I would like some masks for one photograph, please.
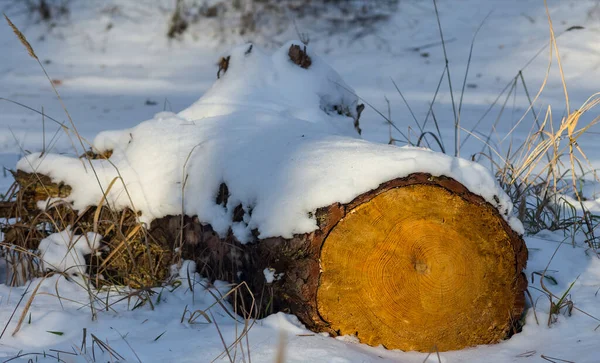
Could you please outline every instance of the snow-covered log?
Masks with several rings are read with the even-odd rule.
[[[318,229],[309,233],[295,235],[291,238],[273,237],[258,239],[255,243],[241,244],[231,232],[224,239],[196,218],[186,218],[183,227],[179,216],[161,218],[153,221],[150,233],[157,241],[167,244],[184,234],[184,256],[195,261],[201,274],[216,279],[248,283],[255,296],[237,302],[239,312],[253,305],[263,314],[281,311],[295,314],[311,330],[328,332],[333,335],[356,335],[363,343],[395,349],[427,351],[460,349],[468,346],[498,342],[514,332],[525,305],[524,297],[527,281],[522,271],[527,261],[527,250],[524,243],[492,205],[469,191],[454,179],[418,173],[384,183],[377,188],[360,195],[348,203],[336,203],[315,212]],[[244,212],[240,211],[234,218],[241,219]]]
[[[221,60],[218,81],[198,102],[178,114],[163,113],[128,130],[103,132],[95,138],[93,154],[106,156],[87,160],[62,155],[30,154],[18,163],[22,195],[29,194],[38,208],[48,199],[70,202],[75,210],[84,211],[104,200],[111,210],[133,210],[148,233],[139,243],[167,253],[150,270],[155,271],[175,254],[196,262],[198,272],[210,278],[247,283],[254,296],[233,301],[240,311],[254,304],[261,315],[277,311],[293,312],[310,330],[355,335],[364,343],[395,349],[428,351],[456,349],[501,341],[515,330],[524,308],[526,248],[521,236],[523,226],[512,215],[512,203],[487,170],[478,164],[419,148],[370,143],[360,139],[359,117],[362,107],[352,89],[329,66],[301,45],[290,43],[269,57],[250,45],[239,47]],[[86,221],[80,232],[89,232],[91,219],[80,216],[74,222]]]

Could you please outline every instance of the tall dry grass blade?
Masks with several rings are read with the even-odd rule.
[[[390,79],[392,82],[397,91],[401,97],[405,105],[409,111],[415,123],[419,129],[420,133],[424,132],[423,128],[416,117],[413,111],[408,102],[399,88],[395,81],[390,76]]]
[[[26,48],[30,56],[36,60],[44,73],[59,101],[70,122],[72,127],[75,134],[78,138],[81,146],[85,154],[85,147],[83,144],[83,140],[78,132],[72,119],[63,101],[54,84],[48,74],[45,68],[35,53],[31,45],[22,33],[6,15],[5,13],[4,16],[7,21],[9,25],[13,30],[17,37]],[[70,133],[66,132],[72,143],[75,153],[78,153]],[[87,169],[84,162],[82,160],[82,164],[87,171]]]
[[[428,140],[424,138],[428,135],[429,135],[434,138],[434,139],[440,148],[440,149],[442,153],[446,153],[446,151],[442,143],[440,138],[432,132],[430,131],[425,131],[419,135],[419,137],[417,140],[416,146],[421,146],[421,142],[423,139]],[[432,149],[431,148],[431,147],[428,142],[428,148]]]
[[[500,100],[502,96],[509,88],[513,84],[514,80],[514,78],[509,81],[496,97],[494,101],[490,104],[486,110],[473,126],[469,132],[474,133],[481,123],[487,116],[497,104]],[[463,141],[462,139],[461,146],[461,147],[464,145],[469,138],[468,134]]]
[[[16,105],[23,108],[27,109],[40,115],[44,115],[43,114],[42,112],[24,104],[13,100],[2,97],[0,97],[0,101],[5,101]],[[63,128],[67,129],[68,131],[68,126],[54,118],[46,114],[45,117],[50,120],[54,122]]]
[[[443,52],[445,60],[445,67],[446,73],[448,77],[448,83],[450,95],[454,117],[455,123],[455,141],[454,156],[460,156],[460,120],[457,113],[456,104],[454,98],[451,76],[449,66],[449,59],[447,55],[446,46],[437,5],[437,0],[433,0],[434,7],[438,26],[440,36],[442,45]]]
[[[132,351],[139,363],[143,363],[142,362],[135,350],[133,348],[127,340],[125,336],[122,334],[116,329],[111,327],[111,329],[115,330],[130,349]]]
[[[29,55],[36,60],[39,61],[39,60],[32,47],[24,35],[14,24],[8,17],[6,14],[3,14],[8,24],[11,28],[19,40],[23,45],[26,49]]]
[[[209,311],[218,334],[218,335],[225,350],[224,351],[229,359],[230,363],[234,363],[234,361],[230,353],[229,348],[222,334],[218,324],[213,315],[212,312]]]
[[[363,98],[357,95],[354,91],[350,89],[346,86],[341,84],[338,82],[331,82],[335,84],[335,85],[345,90],[351,94],[356,97],[362,102],[368,106],[379,115],[392,127],[402,136],[404,137],[405,141],[397,140],[405,143],[410,144],[408,136],[398,128],[396,124],[370,103]]]
[[[274,361],[276,363],[285,363],[285,353],[286,349],[287,337],[285,332],[282,328],[280,331],[278,344]]]
[[[30,282],[25,291],[21,296],[20,300],[19,301],[16,305],[12,312],[1,333],[0,334],[0,339],[2,338],[8,326],[12,320],[16,312],[16,311],[20,305],[28,291],[29,291],[29,287],[30,287],[33,281],[34,280],[30,280]]]
[[[528,87],[521,69],[518,73],[518,77],[520,78],[522,86],[523,86],[524,92],[528,101],[535,122],[539,129],[540,128],[539,119],[537,114],[535,110],[535,108],[533,108],[533,102],[530,95]]]
[[[571,114],[570,113],[569,97],[562,65],[559,52],[553,25],[548,6],[547,1],[548,0],[544,0],[544,3],[546,11],[550,34],[551,41],[551,45],[554,49],[556,53],[557,63],[558,65],[565,98],[567,115]]]
[[[489,144],[491,139],[492,139],[492,135],[496,134],[496,129],[503,115],[511,95],[516,91],[517,79],[513,78],[512,84],[510,89],[506,96],[506,97],[500,109],[496,118],[496,119],[492,125],[489,133],[486,139],[486,145]],[[513,134],[510,131],[508,135]]]
[[[101,211],[104,203],[107,199],[107,196],[117,180],[120,178],[116,177],[109,183],[109,184],[105,191],[102,195],[101,199],[97,205],[97,208],[94,214],[93,221],[93,231],[94,233],[98,233],[98,224]]]
[[[423,127],[425,128],[429,119],[430,116],[432,116],[434,121],[434,124],[436,128],[438,135],[441,135],[439,125],[436,120],[433,116],[433,106],[435,103],[445,76],[446,75],[445,68],[444,68],[442,73],[440,76],[438,83],[431,101],[430,102],[427,114],[426,113],[425,119],[423,123]]]
[[[45,122],[45,118],[44,109],[42,106],[42,150],[41,155],[44,155],[46,152],[46,141]]]
[[[472,58],[475,41],[478,34],[487,20],[489,18],[493,11],[490,11],[482,21],[476,30],[472,38],[470,46],[469,54],[463,81],[461,93],[458,108],[458,119],[460,120],[464,94],[468,77],[470,67]]]
[[[45,280],[46,276],[43,276],[39,282],[36,286],[26,304],[18,322],[17,325],[11,335],[14,336],[18,333],[26,316],[37,293],[37,292],[41,285]]]

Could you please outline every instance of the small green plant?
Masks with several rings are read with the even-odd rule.
[[[578,278],[571,283],[565,292],[561,295],[559,299],[555,302],[551,300],[550,315],[551,318],[561,313],[561,310],[566,309],[567,314],[571,316],[574,305],[569,296],[571,290]],[[550,326],[550,320],[549,323]]]

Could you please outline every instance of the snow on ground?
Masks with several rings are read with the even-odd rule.
[[[215,302],[214,296],[219,294],[214,286],[207,290],[208,282],[197,275],[181,278],[181,284],[157,289],[152,299],[154,311],[148,303],[135,309],[137,298],[117,302],[121,297],[114,291],[101,293],[96,304],[98,320],[91,321],[88,291],[80,280],[67,281],[62,277],[54,276],[43,281],[33,280],[0,341],[0,358],[9,359],[20,353],[40,353],[37,358],[43,361],[57,361],[52,359],[42,360],[41,353],[60,354],[60,358],[68,362],[90,361],[95,351],[96,361],[110,360],[110,356],[92,345],[92,334],[107,344],[127,361],[158,362],[191,362],[228,361],[218,331],[229,345],[240,335],[244,325],[243,321],[235,321],[217,304],[206,312],[206,316],[217,324],[207,322],[205,315],[197,313],[197,319],[190,322],[190,314],[197,310],[204,310]],[[549,303],[534,289],[530,289],[537,303],[537,325],[532,308],[528,311],[523,332],[502,343],[440,354],[441,362],[539,362],[541,355],[579,362],[598,362],[598,332],[594,330],[600,322],[577,310],[569,317],[561,314],[551,327],[547,327]],[[348,337],[335,339],[308,331],[292,316],[279,313],[256,322],[248,336],[249,342],[243,340],[245,355],[249,345],[251,362],[272,362],[280,347],[284,347],[286,362],[423,362],[427,355],[422,353],[391,351],[358,344]],[[544,271],[555,249],[559,251],[548,268],[550,277],[558,284],[553,286],[548,278],[545,285],[558,295],[566,291],[572,282],[577,281],[570,292],[576,308],[595,316],[600,315],[597,293],[600,276],[600,261],[595,257],[587,256],[583,247],[562,243],[562,233],[545,231],[527,240],[531,255],[526,275],[535,277],[534,287],[539,288],[539,276],[531,273]],[[11,288],[0,284],[0,321],[8,322],[14,309],[27,287]],[[41,285],[18,333],[12,336],[25,304],[37,284]],[[215,283],[223,295],[229,288],[226,284]],[[86,344],[82,348],[83,328],[88,334]],[[426,362],[438,362],[437,356],[431,356]],[[109,300],[110,310],[101,309]],[[239,346],[237,352],[238,361],[242,361]],[[26,355],[21,361],[36,357]]]
[[[99,131],[130,128],[162,111],[180,112],[206,92],[217,76],[217,60],[227,49],[187,38],[182,41],[166,41],[166,13],[125,0],[120,8],[110,7],[118,2],[101,2],[72,9],[71,20],[49,32],[43,25],[27,25],[27,16],[6,12],[25,32],[58,88],[82,136],[91,141]],[[92,348],[90,332],[108,344],[128,361],[210,361],[216,358],[228,362],[215,324],[207,324],[201,315],[194,325],[180,319],[186,306],[191,311],[207,307],[215,302],[210,292],[198,284],[191,292],[186,276],[178,288],[153,295],[154,311],[147,304],[134,310],[135,298],[112,305],[113,310],[98,312],[98,321],[91,322],[87,291],[76,283],[55,276],[41,283],[31,307],[31,318],[25,317],[19,333],[11,336],[26,302],[40,280],[33,281],[0,341],[0,358],[8,359],[22,353],[66,351],[81,348],[82,328],[88,329],[86,352],[100,360],[110,360],[109,355]],[[547,19],[542,1],[442,0],[438,2],[456,98],[461,88],[473,34],[489,14],[476,38],[461,113],[462,127],[485,137],[496,123],[491,141],[500,150],[506,150],[511,141],[516,144],[526,138],[532,119],[529,115],[506,140],[502,140],[529,107],[523,86],[518,82],[512,94],[500,93],[521,70],[532,98],[544,80],[549,54],[545,51],[528,63],[548,41]],[[531,254],[527,269],[539,324],[529,308],[523,332],[500,344],[439,354],[442,362],[541,362],[542,355],[579,362],[598,362],[600,264],[580,234],[576,236],[574,247],[562,232],[543,231],[526,239]],[[387,116],[389,98],[391,118],[405,134],[418,129],[391,81],[395,81],[420,121],[425,118],[445,63],[431,1],[402,1],[393,20],[375,34],[358,39],[311,33],[311,45],[362,98]],[[305,331],[292,316],[278,314],[256,323],[248,336],[252,362],[273,361],[279,346],[285,346],[286,362],[423,362],[427,355],[389,351],[357,344],[350,339],[334,339]],[[576,108],[598,89],[598,42],[600,11],[597,0],[550,1],[549,6],[557,35],[572,108]],[[62,122],[67,121],[38,65],[29,57],[6,25],[0,26],[0,97],[20,102]],[[58,153],[73,153],[70,143],[52,120],[5,101],[0,101],[0,163],[11,170],[25,153],[41,151],[44,128],[47,148]],[[549,276],[544,285],[560,297],[575,281],[569,295],[575,306],[571,317],[561,314],[556,322],[547,328],[549,303],[541,292],[539,272],[547,267]],[[454,132],[450,94],[445,80],[433,108],[447,149],[452,153]],[[540,113],[550,103],[556,123],[564,112],[564,97],[554,58],[550,79],[535,108]],[[364,139],[388,143],[388,124],[368,106],[361,118]],[[7,322],[27,287],[11,288],[0,284],[0,322]],[[231,342],[241,329],[218,305],[210,309],[226,342]],[[579,142],[595,167],[600,162],[600,150],[593,130]],[[483,144],[471,136],[460,151],[464,157],[480,151]],[[0,173],[0,193],[12,182],[9,177]],[[88,359],[60,353],[64,361],[84,361]],[[478,122],[500,94],[498,104]],[[248,36],[239,38],[240,44],[255,40]],[[113,302],[119,298],[112,292],[108,299]],[[273,40],[276,47],[288,39]],[[414,143],[419,132],[409,133]],[[438,362],[437,356],[430,356],[428,362]],[[395,130],[392,137],[403,139]],[[566,32],[573,26],[585,27]],[[428,129],[433,131],[431,116]]]
[[[62,232],[53,234],[42,240],[38,248],[40,252],[40,260],[43,261],[43,269],[64,272],[71,274],[76,273],[80,274],[84,273],[86,264],[84,256],[91,254],[100,248],[102,237],[95,233],[87,233],[86,236],[74,235],[69,227]]]

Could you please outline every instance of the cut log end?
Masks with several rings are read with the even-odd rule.
[[[356,335],[361,342],[376,346],[380,344],[391,349],[426,351],[438,350],[443,351],[496,342],[507,336],[522,313],[524,306],[521,270],[523,265],[514,249],[513,236],[491,205],[469,201],[439,186],[420,184],[391,189],[350,210],[331,232],[324,242],[320,258],[322,272],[317,297],[318,312],[330,325],[330,329],[342,335]]]

